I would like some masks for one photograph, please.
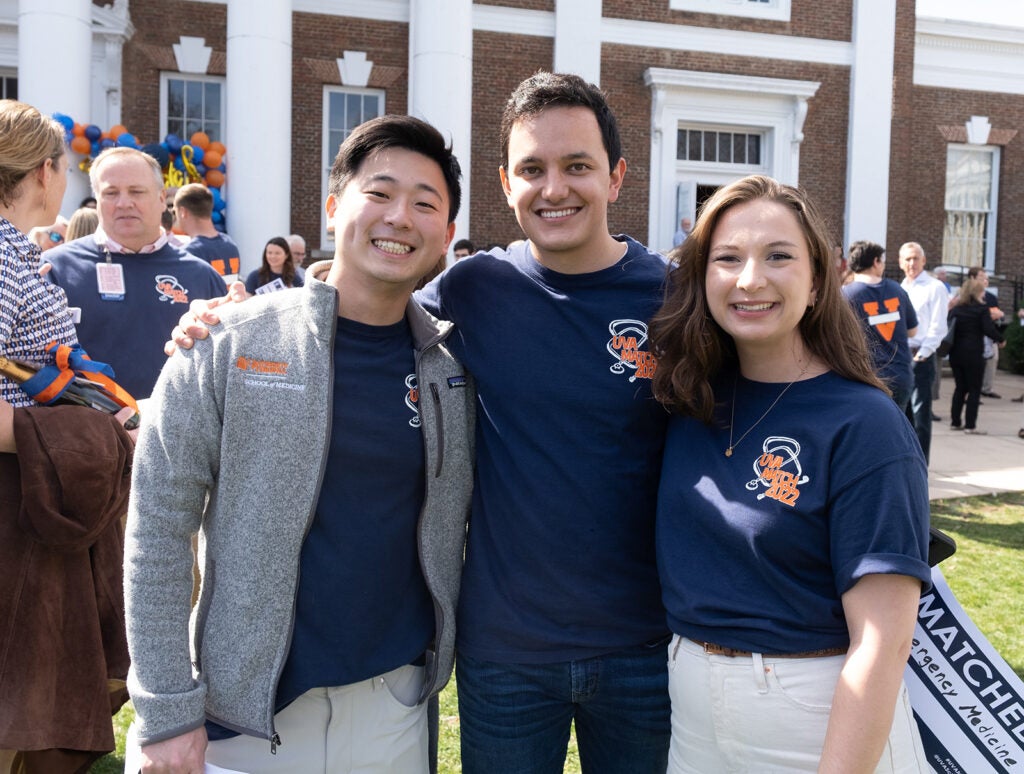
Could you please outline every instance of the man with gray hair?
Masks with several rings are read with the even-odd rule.
[[[80,309],[76,322],[79,341],[90,356],[115,368],[118,383],[136,398],[148,397],[164,362],[163,345],[168,327],[173,326],[192,299],[221,297],[225,291],[223,279],[208,263],[189,255],[170,243],[160,221],[165,205],[162,171],[154,158],[135,149],[117,146],[100,153],[89,168],[92,189],[99,202],[99,226],[94,235],[54,248],[45,255],[53,267],[48,277],[65,291],[69,306]]]
[[[919,324],[917,333],[908,340],[912,357],[914,383],[907,415],[913,424],[927,462],[929,458],[932,429],[932,385],[937,366],[935,353],[947,330],[948,295],[942,283],[924,271],[926,258],[923,248],[917,242],[909,242],[902,245],[899,251],[899,264],[905,275],[902,285],[915,309]]]
[[[291,234],[286,239],[289,245],[291,251],[292,257],[297,273],[304,271],[304,265],[307,255],[306,241],[300,234]]]

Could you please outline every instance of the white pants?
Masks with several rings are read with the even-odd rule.
[[[310,689],[275,716],[275,726],[281,742],[272,756],[269,740],[245,735],[210,742],[206,754],[207,763],[230,770],[252,774],[423,774],[429,772],[427,702],[413,707],[423,686],[424,668],[420,666],[404,666],[383,675],[348,686]]]
[[[712,656],[705,653],[703,647],[676,634],[669,646],[669,689],[672,708],[671,721],[672,729],[668,774],[700,774],[802,772],[817,772],[829,718],[833,694],[845,656],[786,659],[757,654],[747,657]],[[892,731],[875,774],[907,774],[929,771],[905,686],[899,693]]]

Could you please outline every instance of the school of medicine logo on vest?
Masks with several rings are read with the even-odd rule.
[[[863,308],[868,316],[868,324],[875,328],[886,342],[891,341],[895,330],[896,324],[900,318],[898,297],[885,299],[883,302],[886,312],[880,314],[879,302],[863,302]]]
[[[608,325],[610,336],[606,349],[616,361],[609,367],[611,372],[617,374],[630,373],[629,382],[633,382],[639,379],[652,379],[656,369],[656,360],[651,353],[643,349],[648,339],[648,329],[645,323],[630,319],[612,320]]]
[[[285,361],[278,361],[266,360],[243,355],[236,358],[235,367],[242,374],[244,383],[247,387],[281,389],[300,392],[305,390],[305,384],[289,381],[289,363]]]
[[[154,277],[155,285],[155,289],[159,295],[159,301],[166,301],[173,304],[175,303],[188,304],[188,290],[181,285],[173,275],[163,274],[159,274]]]
[[[413,416],[409,421],[409,426],[415,428],[419,428],[421,423],[418,407],[418,399],[419,393],[416,374],[414,373],[408,375],[405,380],[405,385],[407,389],[405,400],[406,406],[413,412]]]
[[[780,436],[769,436],[763,441],[761,454],[754,459],[752,467],[756,477],[745,484],[746,489],[753,492],[763,489],[757,496],[758,501],[765,498],[773,499],[787,506],[794,506],[800,494],[799,487],[808,482],[810,477],[804,475],[799,458],[801,446],[795,439]]]

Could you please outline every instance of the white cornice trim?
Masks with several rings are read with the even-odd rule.
[[[606,18],[602,22],[602,42],[629,46],[709,53],[848,66],[852,65],[853,49],[849,42],[698,27]]]
[[[1018,44],[1024,42],[1024,28],[980,23],[932,17],[918,17],[915,29],[917,35],[931,35],[952,38],[970,39],[974,41],[1005,42]]]
[[[534,11],[499,7],[489,5],[473,4],[473,30],[526,35],[555,38],[556,17],[553,12]]]
[[[1024,29],[981,24],[974,24],[922,17],[918,23],[915,39],[914,85],[1011,94],[1024,94],[1024,84],[1020,76],[1024,69]]]
[[[648,68],[643,75],[647,86],[682,87],[696,89],[782,95],[808,99],[815,95],[820,86],[819,82],[751,76],[741,76],[719,73],[658,68]]]
[[[853,49],[849,42],[711,28],[623,19],[605,18],[601,21],[601,42],[640,48],[654,48],[848,66],[852,65]],[[535,11],[474,3],[473,8],[473,30],[553,38],[555,34],[555,13]],[[409,23],[409,0],[293,0],[294,11],[385,21]],[[199,0],[214,4],[224,4],[226,0]]]

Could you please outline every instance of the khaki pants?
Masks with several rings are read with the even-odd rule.
[[[275,726],[281,742],[273,755],[269,740],[245,735],[210,742],[206,754],[206,762],[225,769],[252,774],[348,774],[427,774],[429,770],[427,704],[414,705],[423,684],[424,667],[404,666],[380,676],[347,686],[310,689],[275,716]],[[137,768],[129,769],[138,758],[126,754],[126,774],[136,774]],[[133,728],[129,733],[129,745],[134,738]]]

